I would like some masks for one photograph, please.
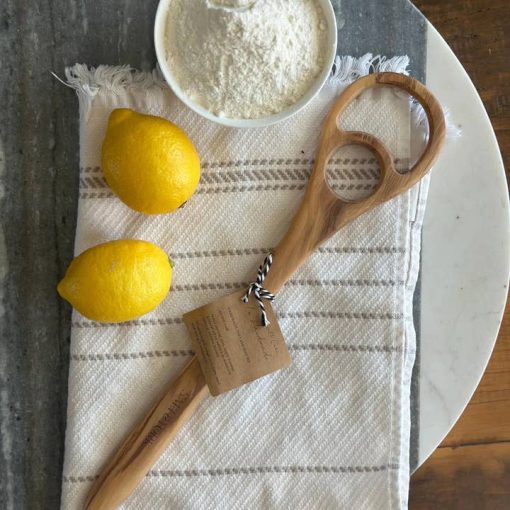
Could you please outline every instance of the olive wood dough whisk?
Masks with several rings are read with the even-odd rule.
[[[427,173],[436,160],[445,140],[445,122],[441,106],[432,94],[419,82],[409,77],[394,73],[375,73],[362,78],[350,85],[335,102],[324,123],[312,173],[303,201],[286,234],[273,253],[272,267],[265,280],[264,287],[270,292],[276,294],[289,278],[306,260],[317,247],[344,226],[362,214],[408,190]],[[118,507],[135,489],[180,429],[186,423],[200,403],[209,393],[199,362],[196,355],[185,367],[177,378],[170,382],[163,394],[146,416],[130,434],[116,453],[105,466],[101,474],[91,488],[85,507],[89,510],[110,510]],[[338,127],[338,120],[349,104],[367,89],[382,86],[393,86],[404,90],[417,99],[425,111],[429,126],[429,137],[427,145],[419,160],[409,172],[401,174],[396,171],[392,157],[383,143],[374,136],[363,132],[344,131]],[[325,174],[327,162],[336,150],[350,144],[365,146],[374,152],[379,163],[381,175],[379,184],[370,196],[356,201],[348,202],[338,197],[328,185]]]

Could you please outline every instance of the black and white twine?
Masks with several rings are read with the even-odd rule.
[[[257,301],[261,312],[261,323],[264,327],[268,326],[270,322],[267,317],[267,313],[263,301],[265,299],[271,303],[275,298],[274,295],[262,286],[264,280],[268,273],[272,263],[272,255],[268,254],[263,263],[259,268],[255,282],[251,282],[245,294],[242,299],[244,303],[248,302],[249,298],[252,293]]]

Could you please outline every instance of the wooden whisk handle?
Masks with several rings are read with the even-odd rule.
[[[200,403],[209,393],[197,358],[193,357],[177,378],[172,381],[159,400],[139,424],[126,439],[117,452],[105,466],[99,477],[92,486],[84,507],[87,510],[114,510],[132,493],[177,433],[188,420]]]
[[[410,77],[394,73],[375,73],[360,79],[353,83],[342,93],[333,106],[325,121],[315,159],[315,163],[303,201],[286,234],[273,253],[272,266],[264,281],[264,288],[275,295],[295,271],[300,267],[319,245],[341,228],[364,213],[406,191],[419,181],[430,169],[436,160],[445,140],[445,121],[441,106],[435,97],[418,81]],[[422,105],[428,120],[430,134],[427,145],[422,155],[411,170],[405,174],[398,173],[395,168],[393,158],[383,143],[373,135],[367,133],[341,130],[338,125],[338,119],[352,101],[370,87],[394,86],[407,91]],[[369,196],[356,201],[346,201],[337,196],[326,181],[326,169],[328,161],[335,151],[344,146],[353,144],[370,148],[377,158],[381,173],[379,184]]]

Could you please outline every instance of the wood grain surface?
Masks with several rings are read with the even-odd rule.
[[[495,350],[482,380],[469,405],[456,425],[437,450],[414,475],[412,479],[409,506],[411,510],[424,510],[440,508],[446,510],[497,510],[510,508],[510,306],[507,305],[504,321],[497,341]],[[447,41],[468,72],[479,92],[491,119],[500,145],[508,178],[510,167],[510,0],[414,0],[415,4],[428,18]]]
[[[180,430],[209,392],[197,358],[195,356],[168,386],[149,412],[129,435],[121,446],[103,468],[101,473],[91,488],[85,506],[85,510],[115,510],[129,497]]]
[[[346,225],[361,215],[409,189],[426,175],[438,157],[445,139],[445,121],[441,106],[433,95],[418,80],[396,73],[377,73],[360,78],[349,86],[334,103],[323,124],[319,144],[315,156],[315,164],[301,204],[287,232],[274,251],[271,270],[265,279],[264,286],[270,292],[276,295],[290,277],[321,244]],[[430,132],[429,140],[423,153],[410,171],[402,175],[395,169],[393,158],[384,144],[377,138],[367,133],[343,131],[338,125],[343,113],[349,105],[368,88],[394,86],[407,92],[418,100],[426,113]],[[335,151],[350,144],[363,146],[373,151],[378,161],[381,172],[380,182],[371,195],[356,201],[345,201],[338,197],[327,183],[326,174],[327,163]]]

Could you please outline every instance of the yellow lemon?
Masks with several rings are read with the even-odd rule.
[[[149,242],[137,240],[117,240],[98,245],[83,252],[72,261],[57,288],[59,294],[84,316],[92,320],[103,322],[120,322],[134,319],[148,312],[158,306],[170,290],[172,271],[172,265],[166,253],[159,247]]]
[[[160,117],[141,114],[129,109],[115,109],[110,115],[102,150],[102,170],[107,183],[125,204],[137,211],[148,214],[160,214],[174,211],[187,201],[195,191],[200,178],[200,159],[195,147],[184,131],[169,121]]]

